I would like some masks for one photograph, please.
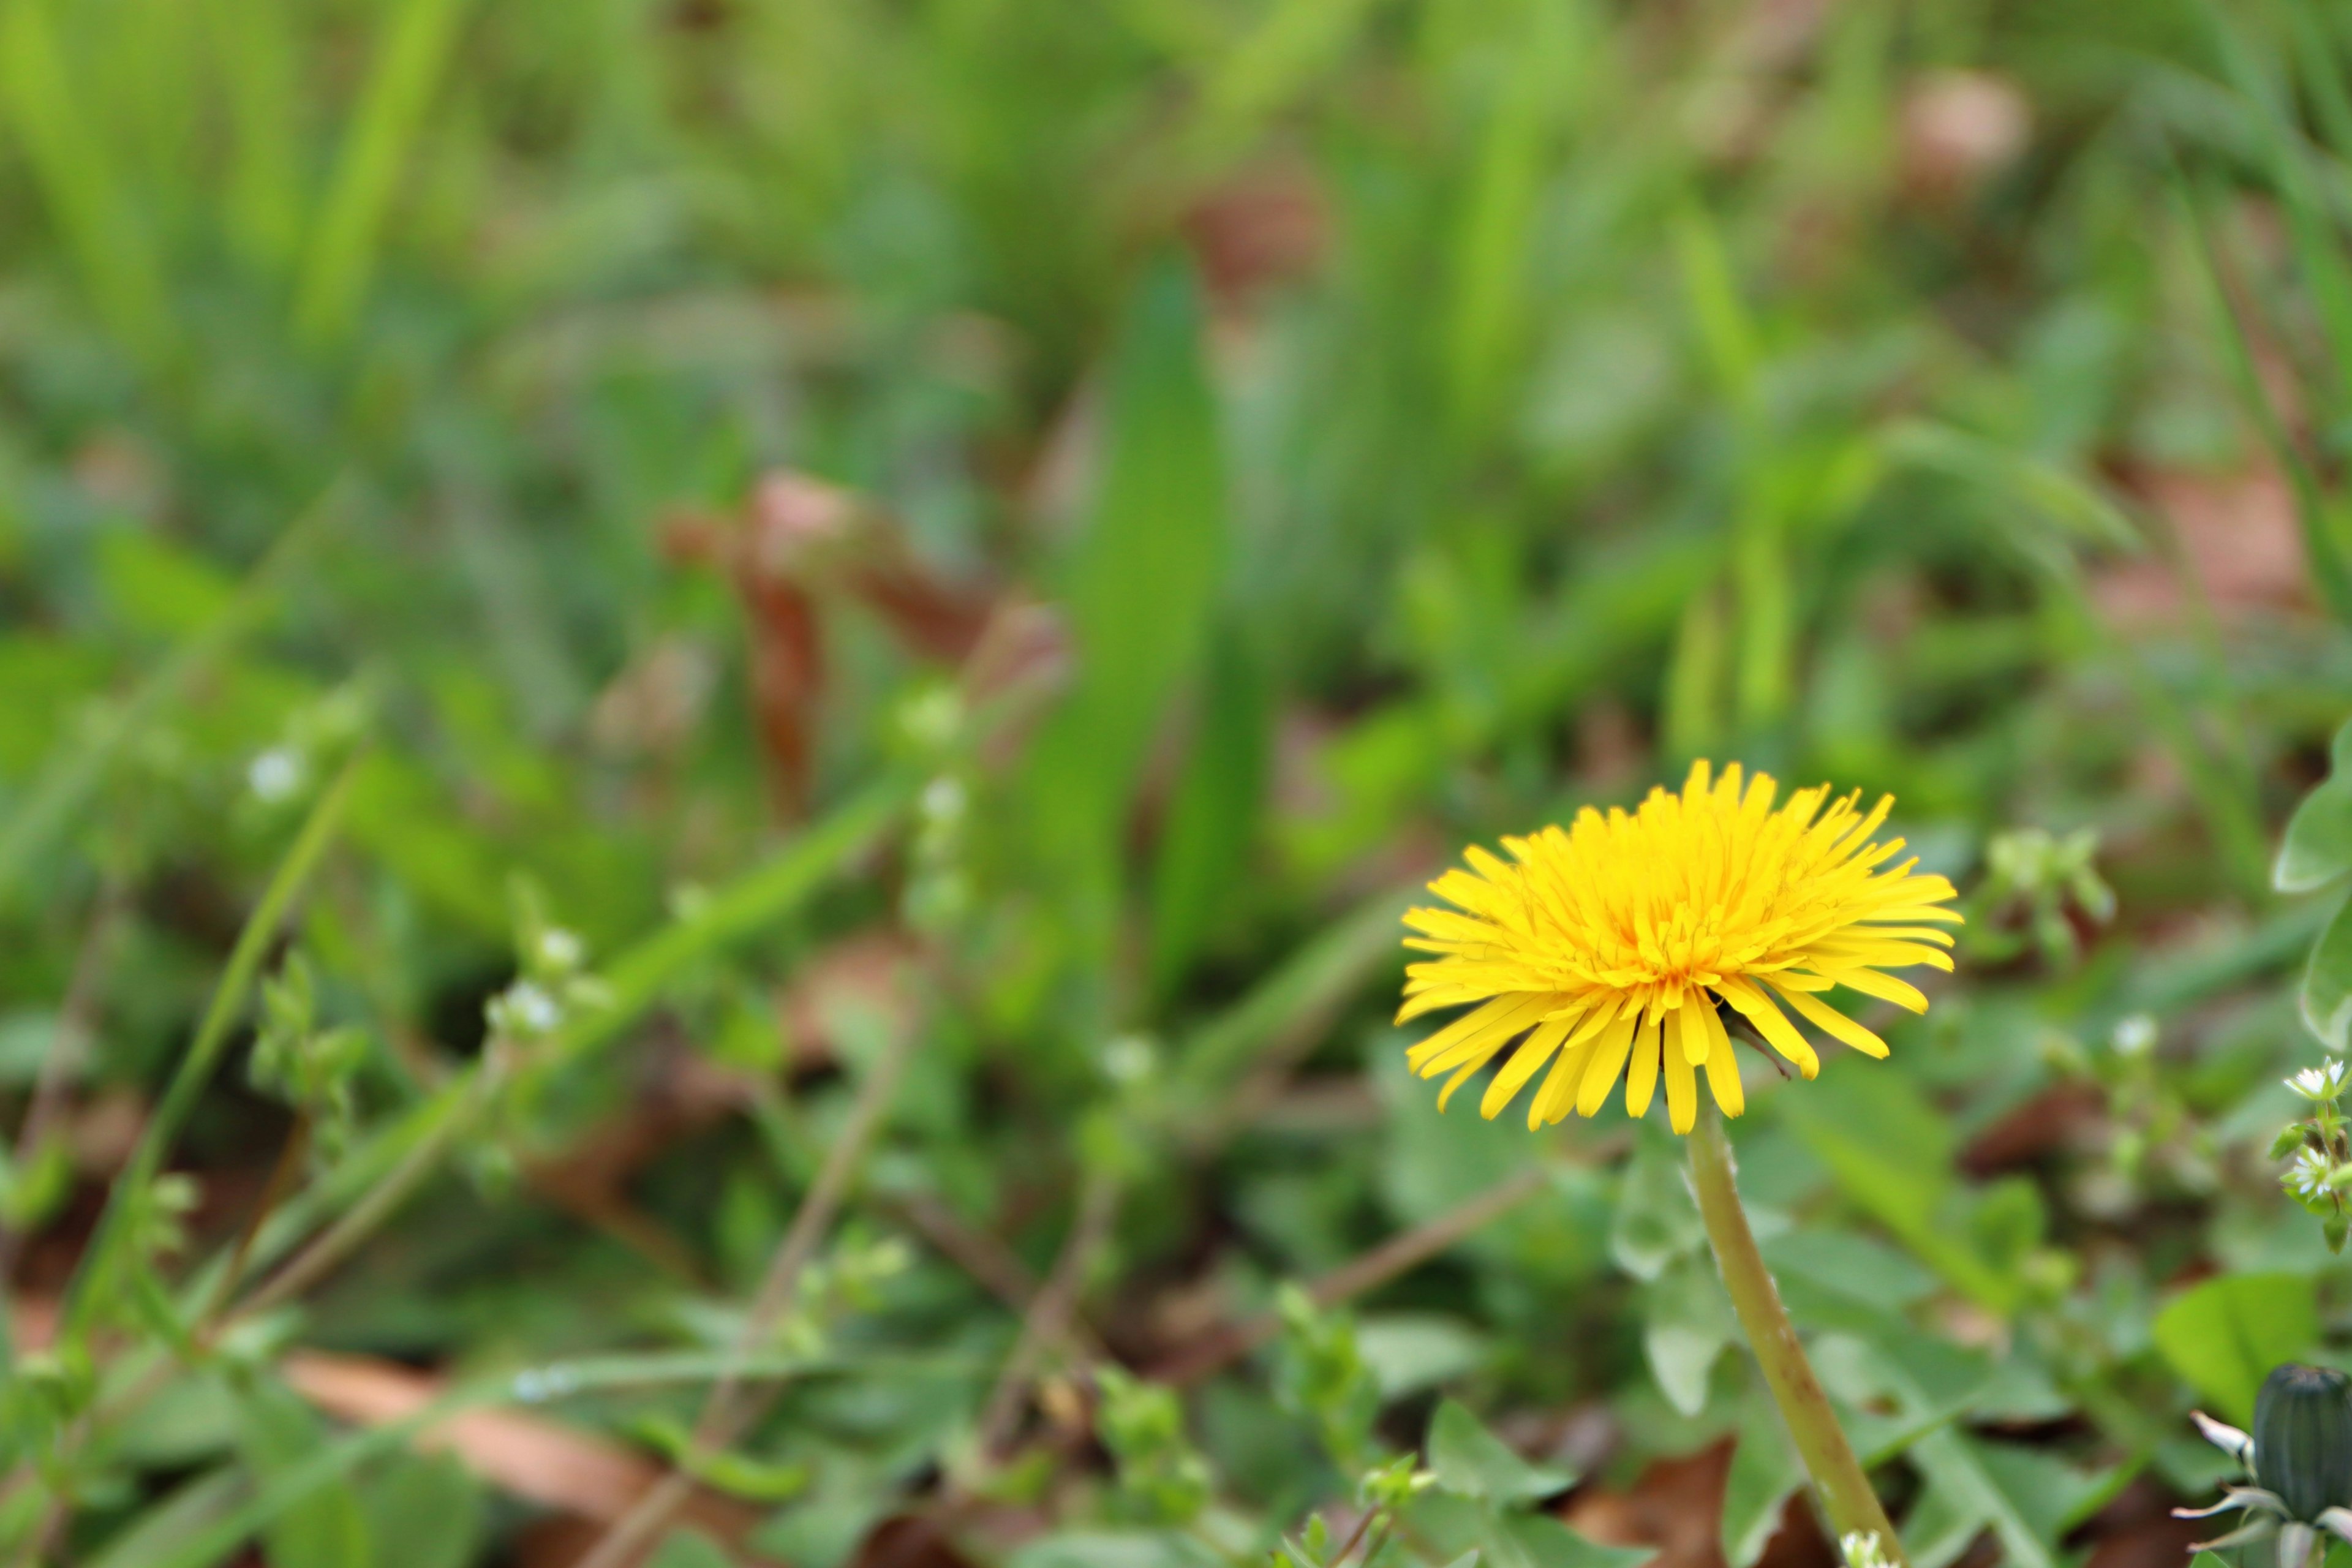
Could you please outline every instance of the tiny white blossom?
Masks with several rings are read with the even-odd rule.
[[[931,780],[923,790],[920,799],[921,810],[927,818],[942,824],[954,822],[962,816],[968,802],[967,791],[961,781],[952,775],[941,775]]]
[[[247,769],[247,783],[254,795],[266,805],[278,805],[292,797],[302,786],[306,771],[299,756],[289,748],[280,745],[263,752],[253,759]]]
[[[1882,1550],[1879,1535],[1874,1532],[1850,1532],[1841,1539],[1841,1551],[1848,1568],[1891,1568]]]
[[[511,1036],[538,1037],[551,1033],[562,1021],[562,1011],[555,999],[545,989],[528,980],[514,984],[492,1002],[489,1011],[493,1029]]]
[[[2146,1014],[2133,1014],[2119,1021],[2115,1027],[2112,1037],[2113,1048],[2118,1055],[2129,1058],[2143,1057],[2154,1048],[2158,1038],[2158,1027],[2155,1020]]]
[[[584,945],[581,938],[571,931],[558,927],[551,927],[541,933],[538,942],[538,957],[551,969],[565,972],[577,968],[584,958]]]
[[[2309,1101],[2318,1102],[2335,1100],[2344,1092],[2347,1081],[2347,1066],[2342,1058],[2329,1058],[2320,1066],[2303,1069],[2285,1081],[2287,1087]]]
[[[1151,1042],[1144,1037],[1129,1034],[1115,1037],[1103,1047],[1100,1061],[1105,1075],[1114,1083],[1130,1085],[1149,1078],[1156,1065],[1156,1053]]]
[[[2305,1147],[2298,1152],[2286,1177],[2287,1184],[2299,1197],[2314,1200],[2328,1192],[2333,1163],[2329,1157],[2320,1150]]]

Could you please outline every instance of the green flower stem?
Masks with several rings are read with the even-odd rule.
[[[1813,1484],[1833,1536],[1876,1535],[1881,1558],[1896,1568],[1908,1568],[1898,1537],[1847,1439],[1806,1354],[1761,1257],[1738,1194],[1733,1154],[1716,1108],[1709,1103],[1687,1140],[1694,1190],[1728,1295]]]

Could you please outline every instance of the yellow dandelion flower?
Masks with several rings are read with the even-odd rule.
[[[1924,1013],[1927,999],[1914,986],[1882,971],[1923,963],[1949,972],[1953,889],[1944,877],[1915,873],[1916,858],[1887,868],[1904,841],[1871,842],[1894,804],[1889,796],[1864,814],[1859,791],[1832,801],[1828,785],[1800,791],[1775,810],[1776,781],[1732,763],[1717,778],[1698,761],[1678,796],[1656,786],[1635,812],[1581,810],[1571,826],[1502,841],[1515,865],[1475,847],[1429,889],[1456,908],[1409,910],[1406,946],[1439,956],[1410,965],[1400,1024],[1438,1007],[1480,1004],[1411,1049],[1408,1062],[1421,1077],[1451,1074],[1438,1104],[1517,1040],[1517,1047],[1486,1089],[1480,1112],[1491,1120],[1549,1062],[1550,1070],[1530,1103],[1529,1128],[1600,1111],[1622,1077],[1630,1115],[1643,1116],[1663,1076],[1672,1126],[1680,1133],[1695,1126],[1700,1073],[1727,1115],[1741,1114],[1745,1093],[1719,1004],[1727,1004],[1809,1079],[1819,1070],[1816,1050],[1782,1009],[1873,1058],[1888,1054],[1883,1040],[1822,998],[1836,986]]]

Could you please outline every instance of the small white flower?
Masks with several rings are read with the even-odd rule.
[[[2128,1058],[2144,1057],[2152,1050],[2158,1040],[2158,1026],[2154,1019],[2146,1014],[2133,1014],[2119,1021],[2113,1031],[2112,1045],[2117,1055]]]
[[[2329,1058],[2320,1066],[2303,1069],[2285,1081],[2287,1087],[2306,1100],[2315,1102],[2333,1100],[2344,1092],[2347,1077],[2347,1065],[2341,1058]]]
[[[279,746],[263,752],[253,759],[247,769],[247,783],[254,795],[266,805],[278,805],[292,797],[302,787],[306,772],[301,758],[289,747]]]
[[[1879,1536],[1874,1532],[1850,1532],[1841,1539],[1841,1551],[1848,1568],[1891,1568],[1882,1550]]]
[[[931,780],[923,790],[920,799],[921,813],[930,821],[945,825],[961,819],[968,803],[967,790],[961,781],[952,775],[940,775]]]
[[[2298,1152],[2286,1178],[2288,1185],[2300,1198],[2317,1199],[2328,1191],[2334,1163],[2323,1151],[2306,1147]]]
[[[560,927],[550,927],[541,933],[537,943],[539,959],[548,967],[562,973],[578,968],[584,957],[584,943],[576,933]]]
[[[562,1021],[562,1011],[555,999],[545,989],[528,980],[514,984],[492,1002],[488,1010],[493,1030],[511,1036],[533,1037],[551,1034]]]
[[[1103,1047],[1100,1059],[1102,1070],[1113,1083],[1131,1086],[1148,1078],[1156,1068],[1156,1054],[1152,1043],[1144,1037],[1129,1034],[1115,1037]]]

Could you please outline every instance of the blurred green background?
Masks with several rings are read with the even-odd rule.
[[[1365,1468],[1420,1450],[1444,1483],[1376,1539],[1381,1564],[1827,1563],[1744,1358],[1659,1124],[1486,1125],[1403,1074],[1396,913],[1461,847],[1638,795],[1701,755],[1898,796],[1897,826],[1969,895],[1960,970],[1881,1068],[1843,1053],[1793,1093],[1759,1079],[1737,1134],[1768,1251],[1924,1567],[2170,1564],[2197,1532],[2162,1516],[2221,1473],[2182,1417],[2239,1409],[2270,1360],[2341,1354],[2352,1280],[2267,1160],[2289,1070],[2317,1059],[2294,984],[2328,909],[2271,890],[2273,844],[2351,704],[2352,9],[2326,0],[0,0],[0,1079],[16,1133],[0,1193],[13,1329],[0,1419],[0,1545],[22,1563],[569,1565],[677,1458],[730,1346],[804,1359],[708,1458],[657,1562],[1047,1568],[1342,1560]],[[383,1423],[449,1389],[507,1417],[425,1454]]]

